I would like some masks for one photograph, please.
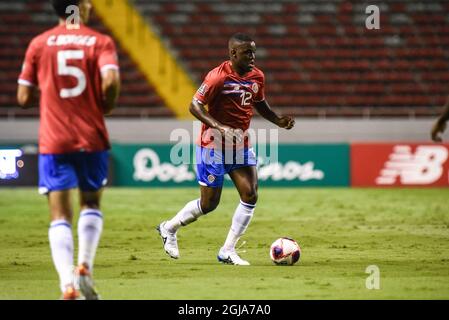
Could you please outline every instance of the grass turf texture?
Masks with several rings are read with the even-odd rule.
[[[157,224],[173,215],[188,201],[199,196],[196,188],[176,189],[139,189],[109,188],[104,192],[103,209],[105,220],[104,231],[96,257],[95,274],[96,283],[103,299],[449,299],[449,189],[295,189],[261,188],[254,218],[243,240],[247,240],[242,257],[252,263],[248,268],[217,264],[216,255],[226,236],[238,198],[236,190],[231,188],[224,190],[219,208],[178,233],[181,258],[177,260],[170,259],[162,249],[162,242],[155,230]],[[46,198],[38,195],[35,189],[0,189],[0,299],[56,299],[60,296],[57,275],[52,263],[48,243],[48,212]],[[269,247],[274,240],[282,236],[288,236],[297,240],[302,248],[301,261],[293,266],[275,266],[269,258]],[[368,290],[365,285],[368,275],[364,270],[370,265],[377,265],[380,270],[380,290]]]

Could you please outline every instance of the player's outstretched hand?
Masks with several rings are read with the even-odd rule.
[[[284,128],[288,130],[292,128],[295,124],[295,120],[292,117],[288,116],[281,116],[278,122],[278,126],[282,128]]]
[[[445,131],[446,127],[446,121],[441,121],[439,118],[434,124],[431,131],[431,137],[434,142],[442,142],[441,134]]]

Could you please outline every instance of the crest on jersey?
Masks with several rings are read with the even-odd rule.
[[[258,85],[256,82],[252,84],[252,89],[254,93],[257,93],[259,89]]]
[[[208,88],[207,84],[203,83],[197,91],[200,95],[204,96],[208,89]]]
[[[215,176],[214,176],[211,174],[209,174],[207,178],[209,183],[213,183],[215,180]]]

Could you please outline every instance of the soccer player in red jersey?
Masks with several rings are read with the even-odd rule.
[[[443,108],[443,110],[441,114],[434,123],[431,129],[431,137],[434,142],[442,142],[442,135],[446,129],[446,125],[447,121],[449,118],[449,98],[448,96],[446,103]]]
[[[75,299],[80,296],[79,288],[86,299],[98,299],[98,295],[93,283],[92,277],[94,258],[103,227],[102,213],[100,209],[101,192],[107,181],[109,140],[103,115],[110,113],[115,105],[120,85],[118,60],[115,46],[112,39],[91,29],[86,26],[92,5],[90,0],[52,0],[52,4],[59,18],[59,25],[35,37],[29,44],[18,83],[17,99],[20,106],[26,108],[35,105],[39,87],[40,93],[39,164],[39,192],[47,195],[51,218],[49,230],[49,241],[54,264],[59,276],[63,299]],[[73,258],[74,247],[71,227],[73,216],[71,197],[71,189],[79,187],[80,193],[80,216],[78,222],[79,251],[77,267],[74,269]]]
[[[165,251],[173,258],[179,258],[179,253],[176,234],[180,227],[187,225],[215,209],[219,203],[225,174],[229,174],[240,195],[240,202],[235,211],[229,232],[224,244],[220,249],[217,257],[220,262],[238,265],[250,265],[247,261],[240,258],[235,249],[236,243],[246,230],[254,213],[258,196],[257,191],[258,186],[255,155],[247,140],[241,141],[250,124],[254,108],[266,119],[282,128],[290,129],[294,126],[295,120],[288,116],[279,116],[273,111],[265,100],[264,91],[265,81],[263,72],[255,67],[255,59],[256,47],[255,42],[247,35],[239,33],[231,37],[228,44],[230,60],[223,63],[208,73],[203,83],[196,93],[190,106],[190,112],[202,122],[201,134],[196,151],[197,167],[197,179],[200,185],[201,198],[188,202],[172,219],[161,223],[157,228],[164,244]],[[227,146],[231,140],[231,149]],[[208,104],[208,111],[204,106]]]

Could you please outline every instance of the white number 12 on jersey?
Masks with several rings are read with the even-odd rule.
[[[252,97],[252,93],[250,92],[243,91],[245,92],[242,92],[240,96],[241,98],[241,105],[243,106],[250,105],[249,99],[250,100]]]
[[[86,78],[83,70],[77,67],[67,65],[67,60],[72,59],[77,59],[79,60],[84,58],[84,50],[63,50],[58,52],[57,56],[58,68],[58,75],[71,76],[77,78],[78,82],[77,86],[70,88],[64,88],[60,90],[60,98],[69,98],[78,96],[82,94],[86,87]]]

